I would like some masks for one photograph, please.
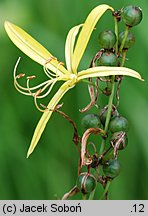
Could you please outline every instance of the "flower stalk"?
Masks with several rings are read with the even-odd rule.
[[[105,196],[108,192],[111,182],[112,181],[107,181],[105,188],[102,195],[101,194],[100,200],[103,200]]]

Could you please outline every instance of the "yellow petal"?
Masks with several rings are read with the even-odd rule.
[[[134,70],[124,67],[116,67],[102,66],[98,66],[100,67],[96,67],[90,68],[86,70],[84,70],[78,73],[78,81],[79,81],[86,78],[94,77],[98,77],[114,75],[124,75],[133,77],[138,79],[142,81],[143,81],[143,80],[140,74]]]
[[[5,21],[5,29],[8,35],[14,44],[23,52],[32,59],[42,65],[45,65],[46,63],[47,68],[54,72],[55,74],[57,71],[57,66],[59,71],[65,74],[69,72],[61,65],[59,67],[59,62],[56,60],[48,61],[53,55],[49,52],[38,42],[34,39],[27,33],[23,30],[17,26],[7,21]],[[47,63],[48,62],[50,63]]]
[[[70,88],[74,87],[74,82],[73,80],[69,80],[62,85],[57,92],[53,97],[49,103],[47,107],[48,108],[47,111],[44,112],[38,123],[34,132],[32,140],[27,154],[27,159],[31,153],[32,153],[36,146],[46,126],[46,125],[52,114],[54,109],[60,100],[64,95]]]
[[[78,33],[80,28],[83,24],[79,24],[81,25],[78,25],[72,28],[69,32],[66,39],[65,48],[65,58],[68,71],[72,72],[72,59],[74,47],[75,41],[75,39]]]
[[[94,28],[96,24],[101,17],[106,11],[106,10],[111,9],[109,10],[114,11],[113,8],[108,5],[104,4],[102,4],[93,9],[88,16],[83,26],[77,41],[72,61],[72,67],[73,71],[77,71],[78,66],[85,50],[91,35]]]

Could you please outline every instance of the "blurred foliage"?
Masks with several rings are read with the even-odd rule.
[[[74,145],[72,141],[73,132],[70,124],[58,114],[54,113],[35,151],[27,161],[26,154],[35,127],[41,115],[36,109],[31,98],[23,96],[14,89],[12,72],[17,59],[20,55],[22,59],[18,70],[28,75],[37,74],[40,80],[45,78],[42,72],[42,67],[32,61],[14,46],[5,33],[3,25],[4,20],[8,20],[18,25],[27,31],[62,61],[64,61],[64,45],[66,36],[70,28],[84,21],[89,12],[97,5],[105,2],[116,9],[131,4],[140,6],[143,10],[144,17],[142,23],[133,29],[136,37],[136,43],[128,54],[129,61],[127,61],[126,66],[131,67],[141,73],[145,80],[145,83],[132,78],[125,78],[120,93],[120,103],[119,110],[122,115],[127,117],[130,123],[129,142],[127,149],[120,154],[120,159],[122,166],[122,171],[119,177],[113,181],[110,190],[110,199],[148,199],[148,159],[147,155],[148,151],[148,129],[147,125],[148,119],[148,75],[147,71],[148,65],[147,57],[148,51],[147,27],[148,13],[148,0],[122,0],[118,1],[114,0],[99,0],[77,0],[73,1],[65,0],[0,0],[0,45],[1,49],[0,66],[1,70],[0,81],[1,103],[0,108],[1,112],[0,147],[0,199],[56,199],[61,198],[63,194],[72,188],[76,184],[78,156]],[[80,84],[61,99],[64,104],[62,110],[76,121],[81,135],[80,120],[83,116],[78,109],[83,107],[89,102],[89,98],[86,84]],[[87,68],[92,57],[98,50],[97,36],[100,30],[109,28],[113,28],[113,23],[106,13],[103,17],[92,37],[80,67]],[[100,96],[100,102],[106,104]],[[73,199],[80,199],[79,195]],[[119,26],[123,31],[123,25]],[[48,97],[45,104],[49,101]],[[97,112],[97,109],[91,110]],[[100,187],[97,192],[100,193]]]

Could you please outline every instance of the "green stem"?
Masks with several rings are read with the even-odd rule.
[[[111,80],[112,84],[111,91],[111,95],[109,96],[108,107],[107,115],[105,125],[105,130],[104,128],[105,134],[106,134],[108,130],[110,118],[111,116],[112,106],[114,94],[115,85],[114,78],[115,80],[115,76],[113,75]],[[105,147],[105,140],[103,139],[101,145],[100,150],[100,154],[101,156],[103,152]]]
[[[112,80],[111,81],[112,85],[111,90],[111,95],[109,97],[108,106],[108,110],[105,124],[105,128],[104,129],[105,133],[107,133],[108,129],[111,116],[112,107],[114,95],[115,85],[115,81],[114,83],[115,76],[112,76]],[[126,41],[126,39],[128,35],[129,27],[126,27],[126,28],[123,40],[121,45],[119,51],[122,52],[122,61],[120,66],[122,67],[124,65],[126,57],[126,51],[128,50],[123,50],[124,45]],[[118,53],[118,30],[117,21],[115,17],[116,22],[115,20],[115,31],[117,38],[116,49],[116,53]],[[100,199],[103,199],[109,188],[111,182],[109,180],[106,185],[105,189]],[[100,150],[100,154],[101,156],[105,148],[105,139],[103,139],[102,142]]]
[[[115,76],[112,76],[111,82],[112,81],[111,95],[109,96],[108,109],[106,120],[105,125],[105,129],[104,130],[106,134],[108,129],[108,128],[111,115],[112,108],[113,98],[114,96],[115,82],[114,83]]]
[[[112,85],[110,81],[108,82],[107,83],[107,92],[109,92],[110,94],[112,86]]]
[[[119,50],[122,54],[122,61],[120,66],[122,67],[124,64],[126,57],[126,50],[123,50],[123,48],[127,38],[129,30],[129,28],[127,25],[126,27],[123,40],[119,49],[118,51],[118,39],[119,41],[118,34],[118,22],[116,18],[117,17],[114,17],[115,25],[116,42],[115,48],[115,52],[117,55]],[[115,87],[115,75],[113,75],[111,81],[111,95],[109,96],[108,105],[107,117],[106,118],[105,127],[104,129],[106,135],[107,133],[111,116],[112,107],[114,95]],[[102,195],[100,199],[103,199],[106,193],[107,193],[111,182],[109,180],[106,184],[106,186]],[[99,154],[102,155],[104,151],[106,142],[105,139],[103,139],[101,145]],[[93,199],[95,191],[95,189],[92,194],[91,193],[89,198]],[[99,171],[99,166],[98,169]]]
[[[96,188],[90,193],[88,200],[93,200],[95,194]]]
[[[118,32],[118,22],[116,17],[114,17],[115,27],[116,40],[115,49],[115,51],[116,55],[118,52],[118,39],[119,41]]]
[[[122,51],[124,47],[124,45],[126,41],[128,35],[129,29],[129,25],[128,27],[127,25],[125,30],[123,39],[119,49],[119,50],[122,54]]]
[[[105,128],[104,129],[106,135],[108,130],[108,129],[111,116],[112,107],[114,95],[115,85],[115,80],[114,82],[115,77],[113,74],[111,81],[112,85],[111,90],[111,95],[109,96],[108,107],[107,115],[105,124]],[[99,154],[100,152],[100,156],[103,154],[105,147],[106,142],[105,139],[103,139],[101,145],[100,150]],[[108,182],[107,181],[106,188],[104,191],[104,194],[106,194],[106,190],[108,190],[109,186],[110,183]],[[104,196],[103,194],[101,197],[101,199],[103,195]]]
[[[108,106],[108,110],[105,124],[105,128],[104,129],[106,135],[107,133],[111,116],[112,107],[114,95],[115,87],[115,76],[113,75],[111,79],[111,95],[109,97]],[[118,22],[116,18],[117,17],[114,17],[115,25],[116,42],[115,47],[115,53],[118,54],[118,51],[122,51],[128,34],[129,27],[126,27],[125,33],[124,36],[122,43],[120,47],[120,50],[118,50],[118,44],[119,40],[118,35]],[[105,143],[106,143],[105,139],[103,139],[101,145],[99,154],[102,155],[104,151],[105,147]],[[105,189],[102,196],[101,195],[101,200],[104,197],[108,190],[111,182],[109,180],[106,185]],[[123,66],[125,61],[126,55],[126,50],[124,51],[123,52],[121,66]],[[90,192],[89,200],[92,200],[94,196],[96,189],[96,187],[92,192],[91,194]],[[97,175],[99,175],[100,167],[98,167],[97,171],[98,171]]]
[[[82,200],[87,200],[87,195],[82,193]]]
[[[115,76],[112,76],[111,83],[112,83],[111,90],[111,95],[109,96],[108,109],[106,120],[105,125],[105,133],[107,133],[108,128],[111,115],[112,108],[113,98],[114,96],[115,82],[114,83]],[[115,49],[117,55],[118,52],[118,22],[116,18],[117,17],[114,17],[115,27],[116,40],[116,44]],[[103,138],[100,150],[100,154],[101,156],[103,152],[105,147],[105,141]]]
[[[111,90],[111,95],[109,97],[108,106],[108,110],[105,124],[105,128],[104,131],[106,135],[108,130],[108,129],[111,116],[112,107],[114,95],[115,86],[115,82],[114,81],[115,77],[113,74],[111,81],[112,85]],[[100,150],[99,154],[100,152],[100,157],[103,153],[105,148],[105,143],[106,145],[105,139],[103,139],[101,145]],[[91,197],[93,200],[93,196],[95,195],[91,196]],[[99,171],[99,166],[98,168],[98,173]]]
[[[107,181],[104,191],[100,198],[100,200],[104,199],[105,195],[108,191],[111,181]]]
[[[111,95],[109,97],[108,106],[108,110],[105,124],[105,128],[104,130],[105,134],[107,133],[110,119],[111,117],[112,106],[114,94],[115,85],[114,78],[115,80],[115,76],[113,74],[111,81],[112,84],[111,89]],[[100,150],[99,154],[100,152],[100,157],[103,153],[105,148],[105,139],[103,139],[101,145]],[[93,199],[95,192],[95,188],[92,194],[91,193],[89,199]],[[97,175],[98,175],[100,168],[99,166],[97,170],[98,171]]]
[[[126,54],[127,50],[126,49],[122,51],[122,58],[121,65],[119,66],[123,67],[126,59]]]
[[[92,85],[92,86],[96,87],[95,83],[91,82],[87,80],[82,80],[82,82],[88,84],[88,85]]]

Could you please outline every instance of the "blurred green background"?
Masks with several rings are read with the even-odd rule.
[[[116,9],[131,4],[140,6],[143,10],[144,17],[141,24],[132,29],[136,37],[136,43],[132,49],[128,52],[129,61],[125,65],[139,71],[146,82],[141,82],[133,78],[125,78],[120,93],[120,103],[119,110],[122,115],[127,117],[130,123],[129,140],[129,144],[125,151],[120,154],[120,159],[122,166],[122,173],[111,183],[110,194],[111,199],[148,199],[148,159],[147,155],[148,151],[148,75],[147,71],[148,65],[148,32],[147,28],[148,14],[148,0],[122,0],[118,1],[114,0],[99,0],[77,0],[73,1],[65,0],[0,0],[0,85],[1,99],[0,108],[1,112],[0,121],[1,121],[0,132],[0,199],[59,199],[74,186],[77,176],[77,166],[78,156],[74,145],[72,141],[73,131],[70,124],[58,114],[54,113],[35,151],[28,160],[26,154],[34,129],[41,115],[41,114],[35,107],[32,98],[21,95],[15,89],[13,85],[13,68],[18,57],[21,56],[22,60],[18,69],[20,74],[22,72],[28,75],[37,74],[38,81],[46,79],[41,66],[31,60],[15,47],[9,39],[4,30],[3,24],[6,19],[13,22],[27,31],[57,57],[64,62],[64,45],[67,33],[71,27],[83,22],[90,11],[96,6],[103,3],[109,4]],[[65,95],[61,102],[65,102],[62,110],[70,116],[77,124],[81,135],[80,121],[83,115],[79,112],[79,108],[83,108],[89,101],[87,89],[87,85],[81,84]],[[80,67],[84,68],[88,67],[92,57],[98,50],[97,36],[99,32],[104,29],[113,28],[113,23],[108,12],[102,19],[92,37]],[[78,195],[72,199],[78,199],[82,197]],[[42,103],[48,103],[49,97]],[[124,29],[122,24],[120,24],[120,30]],[[98,110],[92,109],[93,112]]]

